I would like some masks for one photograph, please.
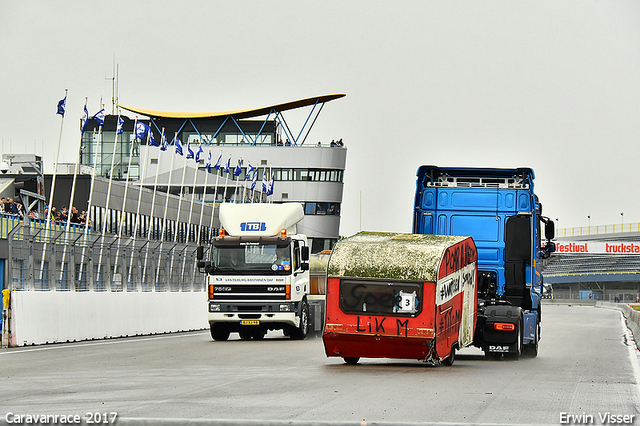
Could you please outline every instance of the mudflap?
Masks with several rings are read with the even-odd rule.
[[[477,346],[481,347],[485,354],[517,354],[522,348],[522,341],[518,342],[518,339],[522,332],[519,328],[522,327],[522,310],[520,307],[508,305],[490,305],[485,307],[482,324],[481,340]],[[514,324],[513,330],[505,330],[495,326],[497,324]]]

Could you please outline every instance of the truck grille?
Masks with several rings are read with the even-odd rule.
[[[259,300],[267,301],[270,300],[287,300],[287,285],[230,285],[224,284],[226,285],[213,285],[213,300],[220,301],[236,301]]]

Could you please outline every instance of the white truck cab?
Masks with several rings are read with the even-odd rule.
[[[309,275],[309,249],[306,235],[296,234],[296,225],[304,216],[302,205],[298,203],[274,204],[225,204],[220,204],[220,215],[221,229],[218,237],[212,240],[208,262],[203,261],[202,249],[198,254],[198,266],[206,271],[206,284],[208,300],[208,317],[212,338],[216,340],[227,340],[231,332],[238,332],[242,339],[262,339],[268,330],[282,329],[284,333],[294,339],[305,339],[309,328],[309,307],[307,299],[310,290]]]

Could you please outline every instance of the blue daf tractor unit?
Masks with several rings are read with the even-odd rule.
[[[478,315],[473,344],[482,349],[486,355],[498,357],[508,354],[517,359],[523,353],[537,357],[540,335],[541,307],[540,303],[543,293],[543,284],[540,272],[541,261],[555,251],[554,236],[554,222],[542,215],[542,206],[534,192],[534,171],[529,168],[504,169],[486,168],[448,168],[422,165],[418,170],[413,223],[413,233],[425,234],[472,236],[477,247],[478,261]],[[542,243],[543,226],[546,242]]]

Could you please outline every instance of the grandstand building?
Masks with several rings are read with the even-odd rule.
[[[629,232],[598,233],[592,234],[580,232],[572,236],[564,236],[556,239],[557,251],[545,263],[542,273],[544,284],[552,286],[554,299],[587,299],[623,302],[635,302],[640,296],[640,230],[632,225],[625,225]]]
[[[298,226],[298,232],[308,235],[312,252],[330,249],[338,238],[347,148],[329,141],[306,141],[312,126],[325,103],[345,96],[340,94],[322,96],[254,109],[227,112],[186,113],[157,111],[121,106],[133,117],[106,115],[102,132],[95,121],[89,122],[83,135],[81,153],[81,164],[95,167],[96,177],[103,182],[109,180],[113,163],[113,178],[121,183],[127,180],[144,187],[143,224],[153,229],[158,228],[164,215],[168,213],[170,222],[187,228],[179,232],[189,241],[193,241],[200,225],[208,228],[211,215],[207,207],[205,221],[200,219],[201,206],[213,207],[222,202],[271,202],[275,203],[300,202],[304,205],[305,217]],[[284,119],[284,112],[305,107],[312,109],[303,128],[294,133]],[[117,216],[122,203],[110,201],[107,209],[103,193],[92,212],[95,224],[103,223],[102,216]],[[176,212],[165,212],[165,203],[152,201],[155,193],[169,193],[186,200]],[[134,129],[138,123],[144,123],[151,131],[136,141]],[[149,134],[158,145],[164,131],[169,149],[162,151],[150,141]],[[263,191],[263,179],[273,182],[273,193],[267,196]],[[187,157],[189,145],[194,153],[202,148],[198,163]],[[119,118],[123,119],[122,134],[115,135]],[[213,162],[211,172],[206,172],[209,151]],[[175,154],[177,141],[182,145],[183,155]],[[219,157],[222,163],[219,171],[214,167]],[[215,220],[211,227],[219,227],[217,216],[213,213]],[[228,163],[231,170],[225,174],[224,169]],[[78,207],[83,208],[82,197]],[[62,199],[53,202],[60,204]],[[255,119],[266,116],[264,120]]]

